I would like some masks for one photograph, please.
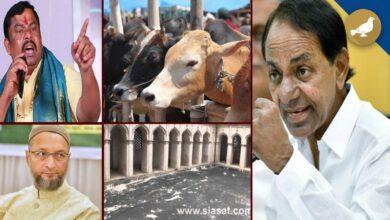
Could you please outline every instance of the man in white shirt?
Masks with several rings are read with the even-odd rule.
[[[88,197],[79,192],[68,184],[64,179],[67,171],[70,154],[70,137],[66,130],[61,126],[57,125],[37,125],[32,128],[29,137],[29,147],[26,153],[26,160],[34,180],[34,185],[23,189],[17,192],[8,194],[0,197],[0,220],[17,219],[48,219],[101,219],[98,208],[90,201]]]
[[[390,132],[390,121],[368,103],[360,100],[351,85],[345,82],[354,74],[349,67],[349,57],[347,48],[345,28],[340,16],[327,2],[319,0],[287,0],[282,2],[267,22],[262,41],[262,51],[269,70],[269,87],[273,101],[261,98],[256,100],[253,124],[253,146],[254,152],[274,174],[267,198],[265,212],[268,219],[300,219],[305,220],[316,219],[390,219]],[[253,191],[263,186],[253,185]],[[289,137],[284,124],[293,137]]]

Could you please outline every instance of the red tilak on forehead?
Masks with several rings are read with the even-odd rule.
[[[24,15],[24,21],[25,25],[28,25],[28,23],[26,15]]]

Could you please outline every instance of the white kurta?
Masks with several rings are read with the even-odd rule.
[[[41,60],[38,65],[35,69],[30,77],[28,82],[24,82],[23,98],[21,99],[17,93],[13,100],[15,104],[14,109],[15,118],[16,122],[33,122],[33,103],[35,95],[35,88],[37,76],[41,66],[42,60]],[[81,96],[82,90],[82,86],[81,77],[80,73],[76,72],[71,65],[63,65],[63,68],[65,76],[67,91],[68,99],[72,113],[72,120],[77,121],[76,113],[77,107],[78,102]]]
[[[390,219],[390,120],[372,107],[369,103],[360,101],[352,86],[342,105],[323,136],[317,143],[319,151],[319,171],[314,167],[310,145],[306,139],[295,139],[293,155],[279,175],[274,175],[267,198],[267,204],[264,211],[268,219],[277,220],[292,220],[296,219],[307,220],[326,220],[365,219],[386,220]],[[263,187],[260,185],[254,185],[253,190]]]
[[[33,186],[25,188],[17,192],[8,194],[0,197],[0,220],[12,220],[16,219],[21,220],[50,220],[57,219],[55,220],[84,219],[102,219],[99,210],[89,199],[89,198],[79,192],[64,181],[63,185],[55,191],[39,191]]]

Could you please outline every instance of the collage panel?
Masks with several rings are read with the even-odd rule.
[[[250,125],[232,124],[104,124],[104,218],[109,219],[231,219],[250,219],[250,180],[251,148]]]
[[[103,209],[102,204],[102,125],[68,125],[46,124],[32,124],[28,125],[0,125],[0,177],[0,219],[101,219]]]
[[[112,1],[104,0],[104,122],[166,122],[170,123],[179,122],[250,122],[251,65],[250,54],[250,27],[251,15],[250,0],[241,0],[235,1],[225,0],[213,1],[209,0],[201,1],[179,0],[153,1]]]
[[[390,178],[389,174],[390,148],[390,51],[389,36],[389,21],[388,4],[378,1],[288,0],[252,0],[253,18],[252,22],[253,32],[253,114],[252,129],[253,143],[252,186],[252,201],[253,219],[259,220],[334,219],[390,219]]]
[[[94,122],[101,121],[102,67],[102,0],[74,0],[58,1],[42,0],[22,1],[4,0],[0,9],[0,19],[3,25],[3,32],[1,39],[2,45],[0,49],[0,122]]]

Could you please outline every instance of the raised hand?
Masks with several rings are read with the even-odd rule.
[[[76,41],[77,42],[72,43],[71,50],[72,56],[74,60],[78,65],[81,72],[84,73],[92,69],[92,65],[94,61],[95,57],[96,50],[92,43],[86,35],[89,22],[89,19],[86,19],[82,27],[79,35]]]

